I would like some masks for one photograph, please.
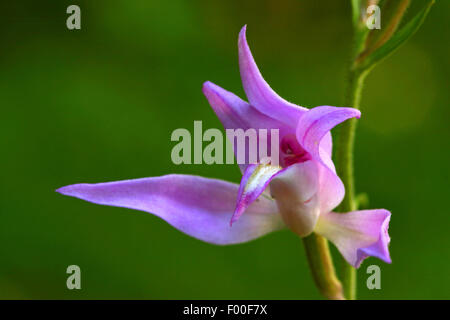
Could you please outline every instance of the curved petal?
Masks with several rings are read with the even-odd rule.
[[[319,191],[320,213],[326,213],[330,212],[338,206],[342,201],[345,195],[345,188],[341,180],[334,171],[334,166],[331,160],[328,155],[322,155],[322,158],[333,168],[331,169],[320,164],[319,165]]]
[[[332,139],[331,132],[329,132],[325,134],[320,143],[320,147],[331,157],[332,155]]]
[[[238,194],[235,211],[230,221],[230,225],[237,221],[251,203],[253,203],[264,191],[275,174],[281,170],[281,167],[268,164],[249,164],[247,167],[242,178],[239,189]]]
[[[225,129],[241,129],[246,130],[251,128],[256,129],[262,128],[267,129],[275,128],[284,129],[285,125],[281,122],[277,121],[266,115],[260,112],[255,108],[243,100],[233,93],[222,88],[209,81],[208,81],[203,84],[202,90],[208,101],[221,122]]]
[[[323,164],[329,166],[324,160],[321,154],[321,149],[327,153],[331,147],[328,140],[323,141],[324,136],[334,127],[338,124],[346,120],[354,117],[359,118],[361,114],[359,110],[352,108],[345,108],[326,106],[320,106],[311,109],[304,113],[300,118],[297,125],[296,134],[299,144],[317,161],[319,161]]]
[[[187,175],[166,175],[166,176],[92,184],[77,184],[59,188],[57,192],[98,204],[122,207],[149,212],[161,218],[179,230],[195,238],[211,243],[223,245],[245,242],[282,228],[283,224],[277,212],[276,204],[271,200],[263,198],[248,208],[246,215],[231,228],[228,223],[234,209],[235,200],[238,192],[238,185],[219,180]]]
[[[294,232],[303,237],[309,235],[313,230],[320,214],[319,172],[319,163],[311,160],[294,164],[280,171],[272,180],[270,184],[270,191],[276,202],[280,213],[286,225]]]
[[[391,213],[383,209],[369,210],[355,211],[347,213],[333,213],[321,214],[320,218],[314,231],[323,236],[335,244],[348,263],[358,268],[363,260],[369,256],[374,256],[388,263],[391,263],[388,247],[390,240],[388,233],[389,222]]]
[[[245,92],[250,103],[261,112],[269,116],[295,128],[297,122],[300,116],[306,109],[286,101],[273,91],[262,76],[253,58],[246,39],[246,25],[240,31],[238,43],[239,53],[239,62],[241,78]]]
[[[234,130],[241,129],[245,131],[249,129],[267,129],[266,136],[258,135],[259,143],[266,143],[266,150],[272,150],[271,145],[273,137],[276,143],[277,138],[271,136],[271,129],[278,129],[278,138],[283,136],[290,132],[294,132],[295,129],[291,128],[280,122],[260,112],[255,108],[244,101],[234,94],[208,81],[204,83],[202,90],[214,111],[223,125],[225,129],[232,129]],[[245,159],[249,159],[249,147],[246,143],[245,148]],[[244,172],[248,164],[239,164],[241,171]],[[238,144],[234,142],[234,150],[236,157],[238,150]],[[259,152],[256,153],[257,162],[259,162]],[[278,139],[279,146],[279,138]]]

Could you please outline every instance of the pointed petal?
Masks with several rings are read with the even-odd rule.
[[[258,149],[262,142],[265,143],[267,152],[271,150],[272,137],[271,132],[272,129],[278,129],[278,136],[281,137],[290,132],[294,132],[295,129],[289,127],[279,121],[273,119],[263,114],[253,107],[232,93],[210,82],[205,82],[203,86],[203,91],[211,106],[226,130],[231,129],[235,130],[240,129],[246,131],[249,129],[267,129],[267,136],[259,135],[259,131],[255,132],[258,134]],[[245,159],[250,159],[249,155],[250,149],[247,142],[245,145]],[[244,164],[239,164],[241,172],[244,172],[248,163]],[[238,143],[234,143],[234,151],[236,156],[238,149]],[[256,158],[258,163],[260,161],[259,156],[259,150],[256,149],[257,153]],[[278,144],[279,146],[279,137]]]
[[[249,164],[247,167],[242,178],[239,189],[238,194],[235,211],[230,222],[230,225],[237,221],[251,203],[253,203],[264,191],[267,187],[269,183],[276,173],[280,171],[281,167],[268,164]]]
[[[271,193],[277,203],[280,213],[286,225],[294,232],[303,237],[311,233],[316,225],[320,212],[319,175],[319,168],[320,164],[312,160],[294,164],[279,172],[273,179],[270,184]]]
[[[203,85],[202,91],[216,114],[223,125],[225,129],[241,129],[246,130],[250,128],[256,129],[263,128],[274,128],[285,127],[285,125],[260,112],[255,108],[234,94],[218,86],[211,82],[207,81]]]
[[[286,101],[273,91],[262,76],[254,60],[246,40],[246,25],[240,31],[238,43],[239,51],[239,61],[241,77],[244,89],[250,104],[256,107],[261,112],[271,117],[289,125],[295,127],[300,116],[306,109],[295,105]]]
[[[122,207],[149,212],[161,218],[179,230],[195,238],[211,243],[223,245],[245,242],[282,228],[283,224],[273,201],[263,198],[249,207],[245,216],[233,225],[233,229],[229,225],[229,219],[233,212],[235,200],[238,192],[238,185],[219,180],[187,175],[166,175],[166,176],[92,184],[77,184],[59,188],[57,192],[98,204]]]
[[[329,153],[327,152],[331,150],[331,143],[327,140],[323,141],[324,136],[329,133],[330,130],[338,124],[353,117],[360,118],[360,111],[353,108],[342,108],[327,106],[320,106],[309,110],[303,114],[298,122],[296,133],[297,139],[301,146],[317,161],[322,162],[322,164],[327,165],[322,156],[321,152]]]
[[[322,235],[335,244],[348,263],[358,268],[363,260],[369,256],[374,256],[388,263],[391,263],[388,247],[390,240],[388,233],[389,222],[391,213],[383,209],[369,210],[355,211],[347,213],[333,213],[321,214],[320,218],[314,231]]]

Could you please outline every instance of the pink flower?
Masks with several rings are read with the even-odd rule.
[[[193,237],[211,243],[223,245],[249,241],[286,226],[302,238],[315,231],[333,242],[348,262],[357,268],[367,256],[373,256],[390,263],[388,247],[390,239],[387,231],[391,212],[383,209],[356,211],[343,214],[332,212],[342,200],[345,192],[343,184],[337,175],[331,158],[332,142],[330,131],[336,125],[350,118],[361,116],[357,109],[323,106],[307,109],[288,102],[277,95],[264,80],[255,63],[247,43],[244,26],[239,35],[239,62],[242,81],[249,103],[244,101],[235,95],[210,82],[203,84],[203,92],[226,129],[279,129],[279,166],[261,161],[255,164],[241,165],[243,176],[240,185],[219,180],[189,175],[175,175],[93,184],[77,184],[59,188],[57,192],[99,204],[122,207],[145,211],[160,217],[176,228]]]

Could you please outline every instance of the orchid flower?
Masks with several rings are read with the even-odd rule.
[[[333,209],[339,205],[345,194],[344,186],[337,174],[331,158],[332,150],[331,128],[350,118],[359,118],[361,113],[357,109],[322,106],[309,109],[295,105],[278,96],[264,80],[253,58],[246,40],[246,26],[240,32],[238,41],[240,74],[248,102],[210,82],[203,83],[203,92],[225,129],[279,129],[279,161],[276,166],[259,158],[259,162],[240,166],[243,175],[240,185],[220,180],[190,175],[173,174],[164,176],[93,184],[78,184],[61,187],[57,192],[98,204],[128,208],[149,212],[163,219],[177,229],[193,237],[213,244],[224,245],[246,242],[277,230],[287,227],[301,237],[306,237],[314,231],[332,242],[351,265],[358,267],[366,257],[373,256],[390,263],[388,247],[390,239],[387,231],[391,212],[383,209],[356,211],[345,213],[334,213]]]

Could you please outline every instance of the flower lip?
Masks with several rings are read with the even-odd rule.
[[[374,256],[387,263],[392,263],[388,247],[391,239],[388,233],[390,219],[392,214],[386,210],[384,211],[385,217],[380,230],[380,235],[378,241],[370,246],[363,248],[358,249],[358,266],[366,257],[370,256]]]
[[[347,261],[356,268],[359,268],[363,260],[371,255],[387,263],[391,263],[391,260],[388,247],[390,240],[388,233],[388,229],[391,213],[384,209],[368,210],[355,211],[344,213],[336,213],[332,212],[321,215],[316,232],[322,235],[335,244],[338,249]]]

